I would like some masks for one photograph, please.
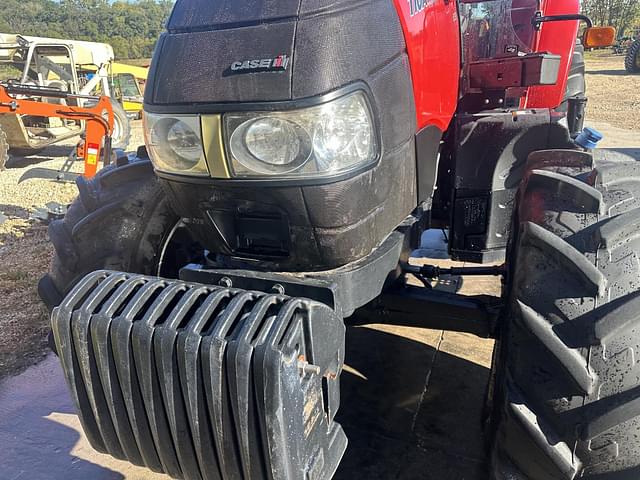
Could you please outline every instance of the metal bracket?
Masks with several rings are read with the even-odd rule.
[[[32,213],[31,218],[42,222],[48,225],[52,220],[56,220],[64,218],[69,206],[61,204],[57,202],[49,202],[43,207],[38,208]]]
[[[386,324],[412,327],[438,329],[471,333],[484,338],[495,338],[496,328],[503,303],[502,298],[486,295],[468,296],[413,286],[404,286],[386,292],[372,302],[356,311],[353,316],[344,320],[349,325]]]
[[[78,177],[82,175],[81,173],[76,173],[71,171],[72,166],[77,159],[76,155],[76,148],[75,146],[59,170],[41,167],[32,168],[23,173],[17,183],[32,179],[43,179],[64,182],[74,183]]]
[[[400,262],[407,261],[413,237],[421,227],[421,220],[412,214],[387,237],[377,249],[364,258],[339,268],[327,271],[309,272],[263,272],[251,270],[222,268],[214,264],[208,265],[188,265],[180,270],[180,280],[216,285],[225,278],[235,287],[251,290],[270,291],[274,288],[283,288],[284,293],[291,296],[311,298],[330,306],[342,317],[348,317],[358,308],[366,304],[378,296],[390,285],[403,275],[398,266]]]
[[[444,268],[433,265],[427,265],[417,266],[405,264],[402,268],[404,272],[422,276],[432,279],[438,278],[442,275],[454,275],[463,276],[475,275],[496,276],[500,276],[504,275],[506,271],[506,267],[504,264],[495,266],[469,267],[454,267]]]
[[[592,21],[588,16],[580,14],[553,15],[549,16],[543,16],[542,11],[537,11],[532,19],[531,23],[537,31],[540,30],[542,23],[547,22],[566,21],[570,21],[574,20],[583,21],[586,23],[588,28],[592,28]]]

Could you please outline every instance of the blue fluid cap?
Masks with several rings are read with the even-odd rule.
[[[603,139],[603,134],[595,129],[589,127],[585,127],[575,140],[575,143],[579,146],[585,149],[592,149],[596,148],[598,142]]]

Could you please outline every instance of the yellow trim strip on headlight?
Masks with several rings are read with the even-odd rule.
[[[202,140],[205,157],[211,177],[216,178],[231,178],[226,159],[224,145],[222,130],[222,115],[202,115],[201,120]]]

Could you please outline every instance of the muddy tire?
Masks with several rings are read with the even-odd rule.
[[[511,245],[509,305],[504,321],[494,362],[495,380],[492,465],[493,479],[567,480],[576,478],[618,480],[640,478],[640,365],[637,358],[640,348],[640,163],[622,154],[604,151],[597,152],[595,166],[591,154],[567,151],[545,151],[532,154],[520,193],[516,233]]]
[[[625,68],[628,73],[640,73],[640,36],[629,46],[625,59]]]
[[[6,132],[0,129],[0,171],[5,169],[9,156],[8,152],[9,148]]]
[[[66,293],[87,273],[100,269],[111,269],[150,275],[159,275],[163,260],[163,249],[179,221],[177,215],[173,212],[148,160],[136,160],[123,165],[105,167],[91,181],[80,177],[77,182],[79,194],[69,208],[64,219],[52,222],[49,227],[49,235],[55,250],[50,272],[41,279],[38,288],[40,296],[49,309],[58,305]]]

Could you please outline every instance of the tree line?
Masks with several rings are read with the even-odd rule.
[[[0,15],[0,32],[102,42],[111,44],[118,59],[137,59],[150,57],[158,37],[162,31],[172,8],[173,0],[28,0],[1,0]],[[640,19],[640,0],[582,0],[582,11],[591,17],[597,25],[611,25],[617,28],[618,36],[632,35]]]
[[[596,25],[611,26],[615,27],[619,38],[632,35],[638,26],[640,19],[640,0],[582,0],[581,4],[583,12],[591,18]]]
[[[171,11],[173,0],[138,0],[134,1],[84,0],[1,0],[0,15],[0,32],[109,43],[114,49],[117,59],[135,59],[151,57],[155,43],[160,34]]]

